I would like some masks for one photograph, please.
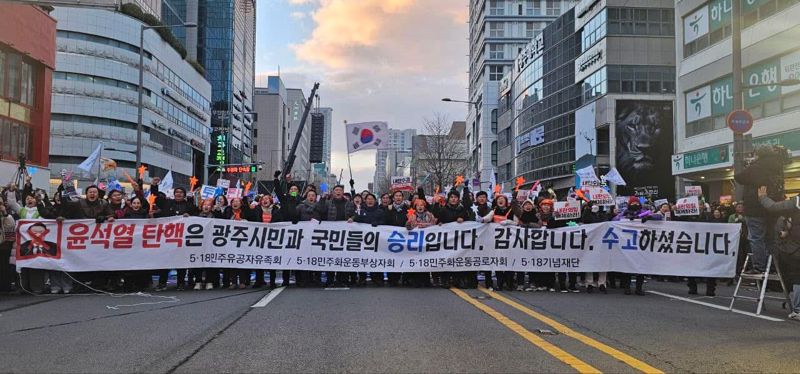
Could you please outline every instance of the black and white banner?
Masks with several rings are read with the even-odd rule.
[[[687,222],[611,222],[555,229],[533,229],[495,224],[457,223],[409,231],[403,228],[342,222],[313,222],[264,224],[239,221],[176,217],[146,220],[127,220],[98,224],[91,220],[58,221],[46,220],[23,220],[17,225],[16,267],[72,271],[105,271],[190,268],[290,269],[321,271],[408,272],[489,270],[528,272],[614,272],[707,277],[730,277],[734,275],[740,225]]]

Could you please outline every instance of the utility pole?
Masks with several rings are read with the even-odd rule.
[[[741,2],[737,0],[732,1],[731,19],[732,35],[731,39],[732,43],[732,79],[733,101],[733,111],[739,110],[743,109],[742,74],[741,31]],[[738,175],[744,169],[744,134],[736,132],[734,132],[734,175]],[[735,192],[736,200],[739,201],[742,197],[742,188],[734,182],[736,187]]]

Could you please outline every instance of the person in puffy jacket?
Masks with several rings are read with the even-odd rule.
[[[385,212],[379,206],[376,196],[368,192],[363,199],[363,203],[355,209],[355,214],[349,222],[354,222],[368,224],[375,226],[384,224]],[[361,286],[366,285],[367,273],[361,272],[356,274],[357,278],[357,284]],[[362,200],[361,195],[356,195],[353,200]]]
[[[777,226],[778,230],[778,246],[774,252],[775,262],[780,268],[784,283],[792,287],[791,302],[791,312],[787,317],[794,320],[800,320],[800,194],[789,199],[777,202],[770,198],[767,188],[761,187],[758,191],[759,200],[762,205],[769,213],[780,215]]]
[[[313,190],[306,190],[305,197],[303,201],[296,207],[298,220],[302,222],[310,221],[315,219],[315,212],[317,208],[317,192]],[[303,287],[319,285],[321,273],[314,271],[305,271],[299,270],[295,272],[296,283],[299,287]]]

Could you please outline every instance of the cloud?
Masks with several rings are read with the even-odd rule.
[[[344,136],[335,130],[345,121],[354,122],[377,120],[387,121],[392,128],[422,128],[424,118],[438,112],[448,115],[451,120],[465,120],[468,106],[440,102],[441,97],[467,98],[468,38],[467,18],[468,0],[320,0],[318,8],[310,14],[315,27],[307,39],[291,46],[299,65],[281,68],[281,75],[287,87],[303,88],[307,95],[314,81],[320,81],[321,105],[334,108],[333,133],[332,172],[338,174],[343,168],[347,177],[347,160]],[[355,179],[361,190],[371,181],[375,166],[374,152],[364,152],[350,158]]]
[[[292,5],[303,5],[317,2],[319,0],[289,0],[289,3]]]
[[[292,12],[290,15],[290,17],[296,20],[300,20],[306,18],[306,13],[302,12]]]

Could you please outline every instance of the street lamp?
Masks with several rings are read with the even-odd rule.
[[[442,98],[441,101],[445,102],[464,103],[471,104],[475,105],[476,109],[478,108],[478,104],[480,104],[476,101],[468,101],[456,100],[449,98],[445,97],[447,98]]]
[[[184,28],[196,28],[198,24],[192,23],[183,23],[185,24],[155,26],[141,25],[140,31],[139,60],[138,101],[138,114],[137,129],[136,168],[138,169],[141,165],[142,137],[143,97],[144,89],[143,85],[144,57],[143,51],[144,31],[148,29],[166,29],[183,27]]]

